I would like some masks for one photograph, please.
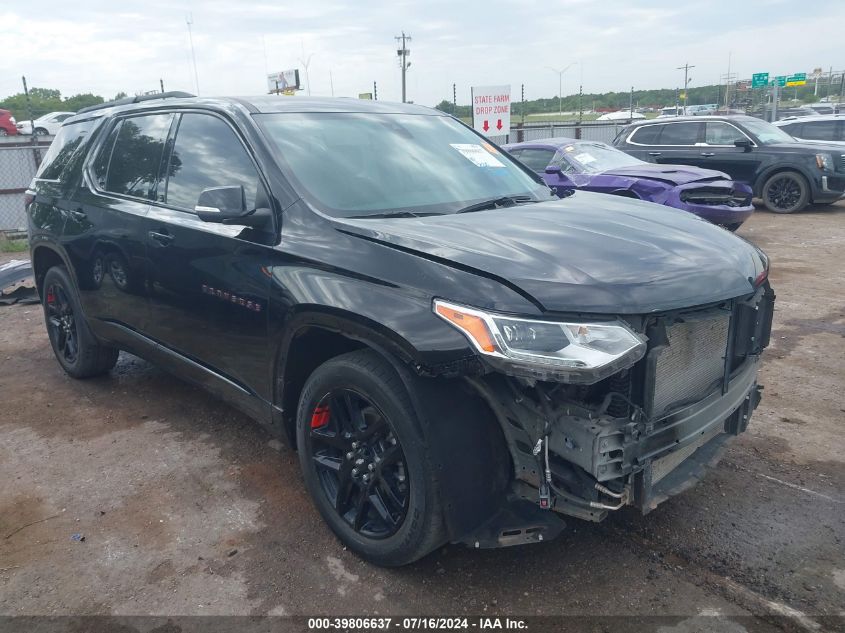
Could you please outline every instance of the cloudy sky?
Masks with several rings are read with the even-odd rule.
[[[20,91],[20,75],[27,75],[30,86],[59,88],[64,96],[88,91],[110,97],[121,90],[130,94],[157,89],[161,77],[166,89],[196,91],[185,17],[192,16],[200,95],[256,94],[265,91],[265,73],[299,66],[304,83],[304,61],[310,57],[309,76],[313,93],[351,96],[370,91],[377,80],[380,100],[398,100],[402,92],[394,38],[402,29],[412,35],[408,98],[429,106],[451,96],[453,82],[457,84],[459,102],[468,103],[470,85],[512,84],[515,97],[522,82],[528,99],[557,95],[558,77],[548,67],[562,68],[577,61],[564,76],[564,94],[574,93],[583,76],[584,92],[680,86],[684,79],[676,67],[688,62],[694,66],[691,85],[714,84],[727,70],[730,51],[733,71],[744,77],[759,71],[784,74],[845,65],[843,34],[845,1],[817,0],[809,4],[790,0],[712,0],[703,3],[686,0],[489,0],[482,2],[427,0],[256,0],[219,0],[184,2],[177,0],[60,0],[16,3],[4,9],[0,53],[0,98]]]

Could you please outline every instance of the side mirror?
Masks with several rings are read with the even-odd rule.
[[[229,224],[237,224],[236,220],[249,214],[246,205],[245,193],[242,185],[209,188],[202,190],[194,209],[200,219],[206,222]]]
[[[564,173],[561,167],[552,165],[547,167],[544,171],[547,176],[554,176],[554,178],[546,178],[546,183],[560,196],[565,197],[568,193],[573,191],[576,187],[574,182],[570,179],[568,175]]]
[[[743,148],[747,152],[751,151],[753,144],[750,140],[746,139],[737,139],[734,141],[734,145],[739,148]]]

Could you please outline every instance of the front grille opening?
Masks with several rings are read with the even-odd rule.
[[[703,187],[696,189],[684,191],[680,194],[680,199],[684,202],[703,205],[724,205],[734,207],[747,206],[750,202],[750,196],[743,194],[739,194],[730,189],[726,188]]]
[[[722,382],[724,375],[730,325],[730,313],[721,311],[712,314],[676,322],[666,327],[667,344],[661,347],[654,366],[653,391],[651,405],[651,417],[656,418],[682,406],[703,399]]]

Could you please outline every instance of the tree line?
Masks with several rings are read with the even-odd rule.
[[[36,119],[51,112],[60,111],[76,112],[82,108],[102,103],[106,100],[101,96],[90,93],[83,93],[63,98],[59,90],[33,87],[29,91],[32,118]],[[0,109],[10,110],[17,121],[30,120],[30,114],[27,108],[26,95],[22,92],[0,100]],[[113,99],[118,99],[126,97],[126,93],[120,92]]]
[[[575,94],[564,96],[560,103],[557,96],[542,98],[520,102],[519,86],[512,86],[512,116],[559,112],[559,107],[563,112],[594,111],[608,111],[623,110],[630,107],[631,99],[631,92],[615,92]],[[673,106],[678,102],[683,103],[681,92],[676,89],[658,89],[654,90],[633,90],[633,107],[658,108]],[[689,88],[688,105],[709,104],[725,104],[725,86],[716,84]],[[813,82],[809,80],[806,86],[782,88],[781,100],[796,99],[801,102],[807,103],[816,101]],[[731,107],[746,107],[763,99],[766,91],[762,90],[748,91],[736,91],[732,86],[729,98]],[[472,105],[455,105],[449,100],[445,99],[435,106],[439,110],[459,117],[472,118]],[[839,86],[832,86],[835,94],[839,94]],[[820,90],[819,97],[826,93]],[[829,91],[831,87],[823,86]]]

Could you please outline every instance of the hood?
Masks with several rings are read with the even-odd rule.
[[[664,165],[643,163],[624,167],[616,168],[602,172],[602,175],[606,175],[657,180],[672,185],[681,185],[699,181],[718,180],[727,180],[731,178],[722,172],[685,165]]]
[[[805,153],[814,153],[829,152],[835,154],[840,154],[842,150],[841,144],[837,145],[836,142],[805,140],[792,143],[785,143],[771,144],[763,146],[764,149],[774,149],[786,152],[791,151]]]
[[[554,201],[463,214],[413,218],[336,220],[344,232],[500,281],[519,290],[548,312],[646,313],[700,305],[751,293],[752,281],[763,268],[759,252],[747,242],[684,211],[624,198],[580,191],[569,197]],[[460,303],[462,297],[443,297]]]

